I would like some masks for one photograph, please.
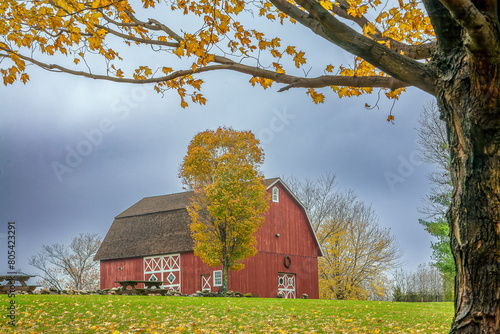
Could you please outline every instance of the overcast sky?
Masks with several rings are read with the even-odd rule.
[[[377,94],[341,99],[327,92],[325,104],[314,105],[303,89],[276,93],[280,87],[276,85],[269,89],[252,88],[246,75],[228,72],[205,75],[204,95],[209,99],[206,106],[192,106],[183,110],[176,92],[167,93],[163,98],[148,87],[103,82],[46,72],[32,68],[29,72],[31,79],[29,83],[0,88],[0,232],[1,240],[0,265],[3,273],[7,271],[7,221],[16,221],[17,267],[25,272],[35,272],[27,263],[27,258],[37,253],[43,244],[68,243],[80,233],[98,233],[104,238],[115,216],[142,198],[182,191],[177,169],[195,133],[220,126],[230,126],[238,130],[250,130],[260,139],[266,155],[263,169],[266,177],[293,175],[300,179],[318,177],[328,172],[336,173],[341,189],[353,189],[362,201],[373,205],[382,226],[389,227],[404,250],[407,268],[413,270],[420,264],[430,262],[430,237],[418,223],[419,214],[417,210],[429,188],[426,176],[433,168],[416,160],[418,115],[431,96],[411,88],[394,105],[395,125],[386,121],[393,102],[381,97],[379,109],[367,110],[364,103],[375,105]]]

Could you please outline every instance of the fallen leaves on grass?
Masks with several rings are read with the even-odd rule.
[[[16,326],[12,327],[6,322],[0,324],[0,332],[25,333],[105,333],[109,334],[128,333],[331,333],[447,333],[452,319],[453,307],[451,303],[430,303],[424,304],[354,301],[308,300],[265,299],[253,298],[203,298],[124,296],[74,296],[46,295],[38,296],[16,296]],[[0,296],[0,303],[7,305],[8,299]]]

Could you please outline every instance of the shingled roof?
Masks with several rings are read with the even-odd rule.
[[[95,260],[103,260],[138,257],[181,252],[192,251],[194,247],[189,228],[190,219],[186,208],[190,201],[193,191],[144,198],[116,216],[94,259]],[[265,183],[268,188],[280,179],[279,178],[265,179]]]
[[[166,195],[159,196],[149,197],[144,198],[114,218],[121,218],[130,217],[169,211],[181,209],[185,209],[189,202],[193,194],[192,190],[185,192]]]

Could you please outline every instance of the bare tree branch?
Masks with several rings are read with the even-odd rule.
[[[43,245],[40,253],[30,258],[28,263],[43,272],[42,278],[42,282],[61,290],[67,288],[79,290],[93,290],[98,288],[99,276],[99,261],[92,261],[99,248],[101,243],[98,234],[90,234],[86,233],[74,238],[69,246],[60,244],[48,245]]]
[[[63,290],[63,282],[64,280],[61,274],[61,270],[52,267],[47,264],[47,258],[42,254],[38,254],[28,259],[28,264],[38,269],[42,272],[42,275],[37,275],[43,280],[40,282],[48,287],[54,287],[59,290]]]

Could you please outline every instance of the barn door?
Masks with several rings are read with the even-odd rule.
[[[282,292],[283,298],[295,298],[295,293],[296,283],[295,274],[285,273],[279,273],[278,276],[278,292]]]
[[[202,286],[201,287],[201,291],[211,291],[211,275],[209,274],[205,275],[202,275],[201,278],[201,282]]]
[[[181,274],[180,267],[181,269],[180,254],[173,254],[169,255],[146,257],[144,259],[144,280],[151,280],[164,281],[161,288],[170,289],[181,291]]]

